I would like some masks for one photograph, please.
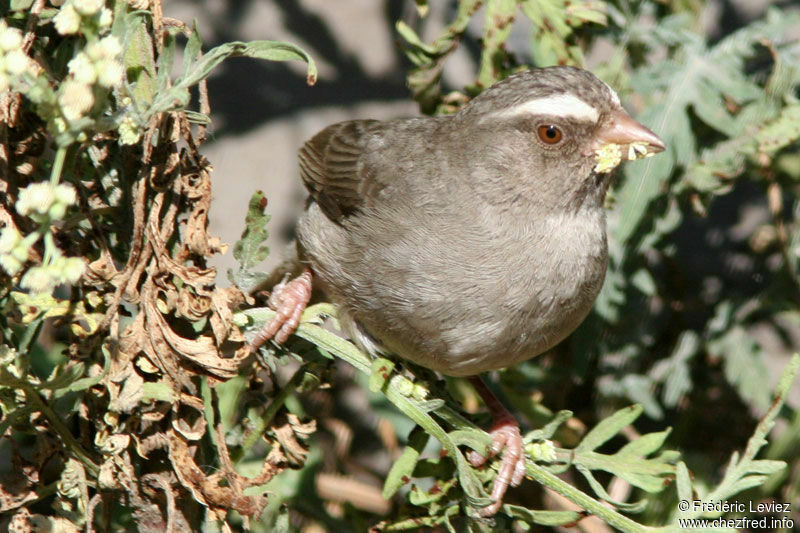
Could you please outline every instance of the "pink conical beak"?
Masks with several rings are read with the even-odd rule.
[[[598,148],[608,144],[629,145],[633,143],[646,143],[648,153],[657,153],[665,150],[665,144],[658,136],[649,129],[630,117],[624,110],[620,108],[611,115],[600,127],[596,133],[596,138],[595,147]]]

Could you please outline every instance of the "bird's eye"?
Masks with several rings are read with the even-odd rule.
[[[554,125],[551,124],[547,125],[542,125],[538,127],[537,132],[540,140],[547,144],[554,145],[558,143],[562,140],[563,136],[561,129]]]

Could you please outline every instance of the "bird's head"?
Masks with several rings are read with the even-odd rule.
[[[509,164],[510,175],[524,167],[534,169],[531,179],[550,184],[549,192],[567,195],[586,190],[591,185],[602,194],[608,183],[608,176],[624,160],[632,160],[653,155],[664,150],[665,144],[655,133],[632,118],[623,108],[615,91],[589,71],[573,67],[559,66],[520,72],[494,85],[475,98],[459,112],[455,121],[483,140],[481,157]]]

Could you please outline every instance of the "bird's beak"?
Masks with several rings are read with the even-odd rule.
[[[655,133],[629,116],[624,110],[620,108],[609,116],[601,125],[596,132],[593,150],[597,160],[595,168],[596,172],[607,172],[618,166],[623,159],[633,160],[643,157],[648,157],[665,150],[665,144]]]

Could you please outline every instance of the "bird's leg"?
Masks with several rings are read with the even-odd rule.
[[[473,451],[469,454],[468,459],[473,466],[482,466],[488,458],[503,452],[499,469],[492,489],[491,498],[495,501],[490,505],[481,509],[480,514],[486,517],[494,515],[499,509],[502,504],[503,497],[509,485],[516,486],[520,484],[525,474],[525,456],[523,452],[523,443],[519,425],[513,416],[477,375],[468,379],[487,405],[493,417],[493,422],[489,432],[492,438],[492,444],[486,456]]]
[[[276,316],[260,330],[250,344],[251,352],[254,352],[269,339],[273,339],[278,344],[283,344],[299,325],[300,318],[310,299],[312,291],[312,274],[310,269],[306,268],[301,275],[289,281],[285,279],[275,286],[272,291],[268,303],[269,307],[276,311]]]

